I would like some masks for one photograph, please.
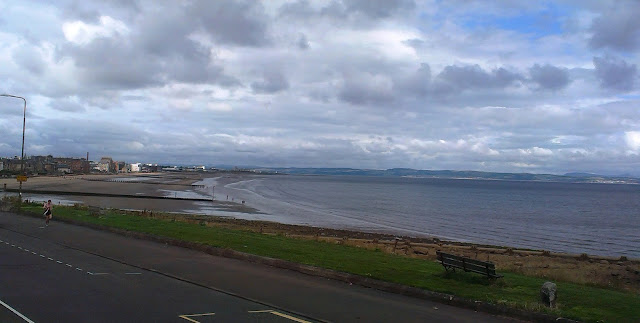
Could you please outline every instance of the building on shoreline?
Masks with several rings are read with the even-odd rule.
[[[90,162],[83,158],[67,158],[65,157],[55,158],[51,155],[45,156],[25,156],[24,163],[24,173],[28,174],[51,175],[78,174],[86,174],[90,173]],[[18,174],[23,166],[22,161],[19,157],[16,156],[12,158],[1,158],[0,162],[2,166],[0,170],[3,174]]]

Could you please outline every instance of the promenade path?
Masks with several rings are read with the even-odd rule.
[[[63,223],[54,222],[47,228],[42,227],[44,221],[36,218],[0,211],[0,322],[315,322],[319,321],[342,322],[516,322],[517,320],[472,311],[429,301],[402,296],[268,266],[215,256],[191,250]]]

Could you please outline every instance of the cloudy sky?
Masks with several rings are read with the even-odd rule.
[[[174,164],[217,164],[297,167],[414,168],[546,173],[585,172],[640,175],[640,86],[638,70],[640,43],[640,3],[636,1],[414,1],[410,0],[236,1],[137,1],[121,0],[99,1],[0,1],[0,92],[28,98],[25,154],[84,157],[88,151],[93,161],[107,155],[122,161]],[[22,100],[0,97],[0,156],[20,155],[22,124]]]

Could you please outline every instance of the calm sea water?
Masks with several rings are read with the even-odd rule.
[[[588,184],[409,178],[329,176],[283,176],[248,177],[238,182],[216,187],[217,192],[246,200],[248,204],[268,213],[271,220],[286,223],[315,225],[324,227],[353,229],[416,236],[432,236],[461,241],[575,253],[640,258],[640,185]]]

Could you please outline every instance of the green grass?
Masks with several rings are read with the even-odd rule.
[[[388,254],[378,251],[318,241],[291,238],[275,235],[266,235],[248,231],[219,228],[168,220],[152,219],[110,211],[99,217],[89,215],[87,210],[57,206],[54,213],[55,218],[64,218],[101,225],[226,248],[257,255],[281,259],[360,275],[386,281],[454,295],[469,299],[510,306],[515,308],[546,312],[559,316],[586,321],[640,322],[640,295],[621,291],[563,282],[557,282],[559,294],[558,309],[548,310],[539,303],[539,289],[545,280],[513,273],[502,273],[506,276],[493,283],[482,276],[469,273],[456,273],[446,274],[441,265],[434,262]],[[23,210],[40,214],[42,208],[40,204],[23,206]]]

